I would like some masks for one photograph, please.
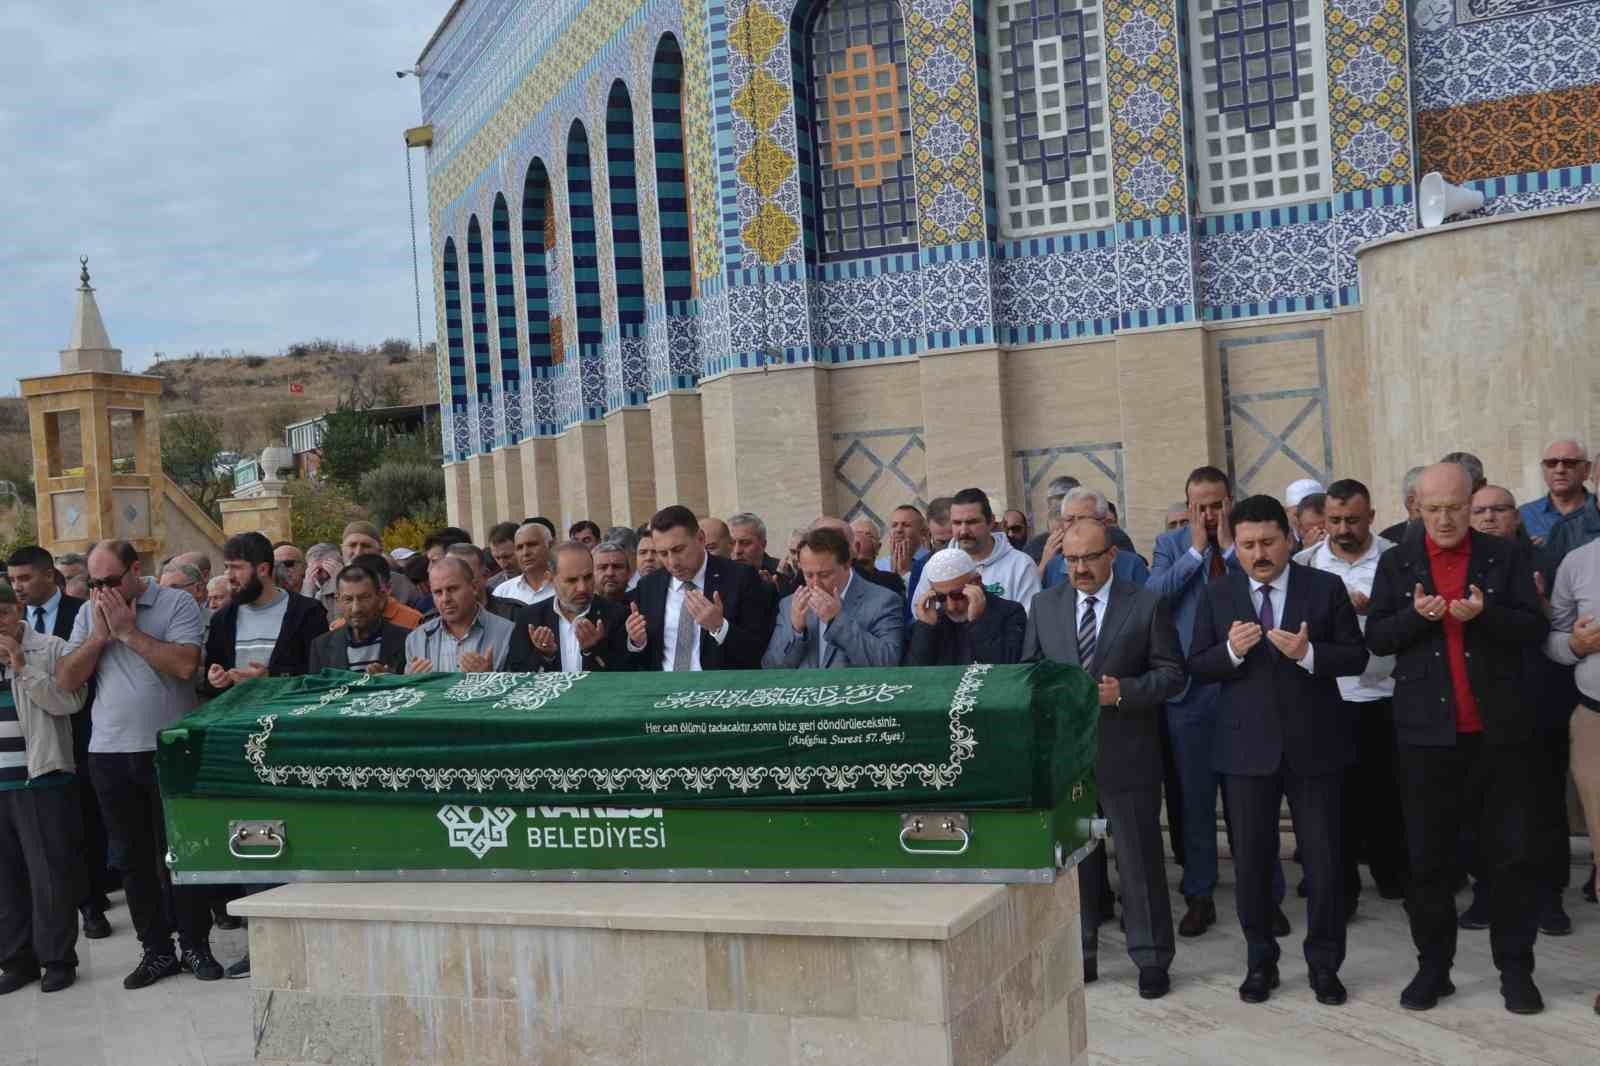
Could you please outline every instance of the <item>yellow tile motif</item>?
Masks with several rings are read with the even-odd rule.
[[[729,28],[729,45],[756,65],[762,62],[785,37],[785,26],[781,19],[760,4],[752,2]]]
[[[1177,45],[1175,5],[1157,0],[1107,0],[1104,7],[1108,109],[1111,120],[1113,172],[1116,185],[1116,215],[1119,221],[1166,216],[1187,211],[1181,112],[1182,76]],[[1159,126],[1145,136],[1121,118],[1129,96],[1143,85],[1155,89],[1171,106]],[[1166,179],[1165,194],[1148,196],[1152,172],[1158,189],[1164,171]],[[1136,198],[1131,191],[1135,168],[1140,168],[1140,187],[1147,195]],[[1136,25],[1123,37],[1130,22]]]
[[[790,98],[788,89],[763,69],[757,68],[750,81],[732,99],[733,110],[759,130],[767,130],[782,115],[789,105]]]
[[[1364,22],[1348,13],[1337,0],[1328,0],[1325,15],[1325,31],[1329,70],[1329,103],[1330,137],[1333,149],[1333,189],[1334,193],[1411,183],[1413,174],[1412,135],[1409,103],[1406,10],[1401,0],[1384,0],[1382,10]],[[1387,167],[1371,174],[1353,165],[1348,155],[1353,139],[1369,126],[1388,134],[1396,145]],[[1391,68],[1387,83],[1379,92],[1352,93],[1347,81],[1351,63],[1362,63],[1370,70],[1379,56]]]
[[[795,169],[795,160],[766,134],[761,132],[757,137],[754,147],[737,164],[736,170],[740,178],[760,193],[763,198],[770,197]]]
[[[798,222],[771,199],[798,164],[793,155],[767,133],[787,112],[791,104],[789,90],[761,68],[776,49],[787,41],[786,23],[756,0],[749,0],[748,4],[729,27],[729,46],[747,60],[754,72],[749,81],[736,91],[731,106],[757,132],[752,144],[736,164],[736,174],[760,196],[760,205],[741,233],[746,245],[768,266],[784,260],[801,233]]]
[[[929,15],[943,5],[917,6],[905,4],[910,103],[917,185],[919,246],[930,247],[985,239],[983,210],[984,196],[973,16],[971,0],[958,0],[948,5],[948,15],[937,21]],[[965,135],[960,150],[950,157],[937,156],[926,148],[931,127],[945,117],[958,124]],[[935,72],[947,69],[961,70],[958,78],[934,77]],[[948,205],[968,205],[952,216]]]
[[[684,39],[681,43],[684,57],[683,107],[686,166],[694,273],[697,294],[702,280],[720,276],[722,271],[722,247],[718,228],[720,216],[716,196],[716,153],[712,127],[712,99],[709,73],[705,5],[694,0],[684,3]]]
[[[745,245],[753,250],[768,264],[777,262],[800,235],[799,226],[792,217],[770,201],[764,201],[741,233]]]

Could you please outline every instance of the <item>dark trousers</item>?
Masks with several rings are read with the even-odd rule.
[[[1491,948],[1496,966],[1503,972],[1532,973],[1538,911],[1532,904],[1541,886],[1541,842],[1537,834],[1539,802],[1535,781],[1540,761],[1532,744],[1490,747],[1480,734],[1458,734],[1455,748],[1399,746],[1399,759],[1411,872],[1407,909],[1421,967],[1446,973],[1453,962],[1457,938],[1457,915],[1454,892],[1459,870],[1459,842],[1465,827],[1475,837],[1478,866],[1488,892]]]
[[[1283,798],[1287,797],[1307,884],[1307,929],[1304,944],[1305,957],[1311,969],[1337,972],[1345,957],[1346,925],[1340,849],[1344,771],[1301,777],[1282,769],[1276,774],[1260,776],[1224,775],[1224,790],[1230,809],[1237,884],[1236,898],[1239,921],[1247,943],[1247,963],[1250,970],[1278,961],[1280,950],[1272,931],[1275,903],[1274,871],[1278,869],[1280,811]]]
[[[87,910],[103,912],[109,908],[108,893],[121,888],[121,878],[108,867],[107,848],[107,834],[92,781],[87,771],[89,742],[91,734],[91,705],[87,705],[71,718],[73,732],[75,763],[79,770],[74,782],[74,791],[78,798],[82,831],[80,852],[85,873],[83,895],[78,904]]]
[[[1100,795],[1100,800],[1117,846],[1116,855],[1128,952],[1135,966],[1169,968],[1174,955],[1175,941],[1160,825],[1161,790],[1154,784],[1147,788]],[[1106,848],[1102,842],[1078,867],[1081,899],[1081,931],[1085,957],[1097,954],[1099,918],[1108,905]]]
[[[165,863],[166,839],[163,811],[152,753],[89,754],[89,768],[106,823],[111,866],[120,871],[130,915],[144,950],[171,953],[174,928],[184,950],[208,946],[212,921],[208,889],[173,885]]]
[[[1356,723],[1357,763],[1347,772],[1343,808],[1343,858],[1345,890],[1350,897],[1360,893],[1359,861],[1366,861],[1374,881],[1385,890],[1403,890],[1408,878],[1409,866],[1396,760],[1397,745],[1391,699],[1357,703],[1344,702],[1344,712]]]
[[[1571,868],[1571,845],[1567,806],[1567,788],[1571,747],[1569,730],[1563,728],[1559,730],[1541,730],[1537,737],[1539,765],[1534,780],[1539,802],[1539,834],[1544,846],[1539,850],[1543,857],[1541,868],[1545,874],[1540,883],[1550,895],[1559,897],[1569,885]]]
[[[1165,712],[1156,716],[1162,745],[1164,806],[1168,829],[1168,838],[1175,862],[1181,867],[1186,864],[1183,835],[1184,831],[1182,793],[1168,720]]]
[[[72,786],[0,791],[0,967],[36,971],[42,965],[78,965],[75,949],[78,933],[76,902],[81,895],[83,876],[78,845],[80,834],[76,791]]]

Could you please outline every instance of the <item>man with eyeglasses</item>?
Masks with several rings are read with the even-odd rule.
[[[1590,473],[1590,463],[1582,444],[1574,440],[1558,440],[1544,450],[1541,460],[1541,472],[1548,490],[1547,494],[1521,506],[1521,526],[1535,545],[1543,545],[1556,525],[1565,517],[1579,510],[1593,498],[1584,485]]]
[[[1060,503],[1060,523],[1046,540],[1039,568],[1043,588],[1049,589],[1067,581],[1067,569],[1061,554],[1065,534],[1078,522],[1094,523],[1107,528],[1109,538],[1114,525],[1110,502],[1098,491],[1079,486],[1069,490]],[[1130,549],[1120,549],[1114,557],[1113,572],[1116,577],[1142,587],[1149,577],[1149,569],[1142,558]]]
[[[184,591],[165,589],[142,573],[138,552],[126,541],[108,540],[97,543],[87,558],[91,601],[79,612],[64,654],[55,671],[58,687],[73,692],[93,680],[96,688],[87,765],[121,872],[129,911],[144,951],[138,966],[124,979],[124,989],[140,989],[186,969],[202,980],[220,980],[223,971],[210,951],[210,889],[172,884],[165,865],[166,833],[154,762],[157,733],[197,707],[195,680],[201,661],[202,617],[194,597]],[[174,923],[182,946],[181,960],[173,949]]]
[[[1520,521],[1521,516],[1512,493],[1503,487],[1495,485],[1486,485],[1474,493],[1471,500],[1470,523],[1472,528],[1482,533],[1515,541],[1524,540]]]

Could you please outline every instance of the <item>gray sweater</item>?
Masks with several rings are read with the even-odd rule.
[[[1578,620],[1586,615],[1600,621],[1600,541],[1593,541],[1567,554],[1560,564],[1550,593],[1551,627],[1545,645],[1547,656],[1558,663],[1575,667],[1575,679],[1578,688],[1587,699],[1600,701],[1600,653],[1579,658],[1570,648],[1569,638]]]

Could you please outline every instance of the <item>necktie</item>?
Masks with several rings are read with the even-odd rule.
[[[688,611],[685,603],[680,603],[680,607],[673,659],[673,668],[675,672],[691,670],[694,643],[698,638],[698,627]],[[693,581],[685,581],[682,587],[684,598],[697,587]]]
[[[1259,617],[1259,621],[1263,631],[1276,628],[1275,615],[1271,599],[1272,585],[1262,585],[1260,590],[1262,599]]]
[[[1209,551],[1208,577],[1220,576],[1226,572],[1226,565],[1224,561],[1222,551],[1217,546],[1210,546]]]
[[[1083,602],[1083,610],[1077,634],[1080,664],[1086,670],[1090,670],[1096,650],[1095,606],[1098,600],[1093,596],[1087,596]]]
[[[45,609],[41,606],[34,609],[35,614],[34,621],[34,630],[38,633],[42,634],[46,633],[45,620]]]

